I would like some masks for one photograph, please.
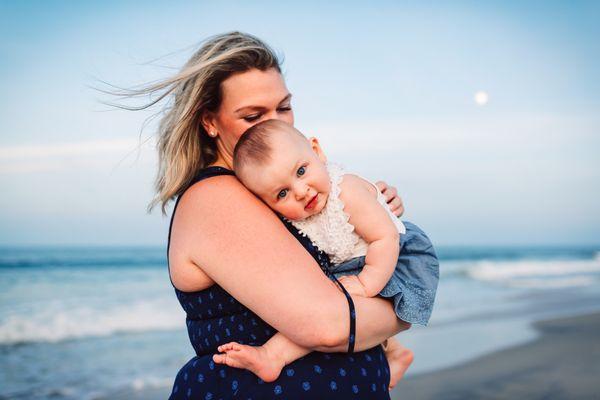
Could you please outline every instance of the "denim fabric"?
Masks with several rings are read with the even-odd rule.
[[[439,279],[439,262],[432,244],[426,234],[417,226],[409,222],[403,221],[406,228],[406,234],[400,235],[400,250],[396,266],[392,276],[379,295],[393,300],[396,314],[401,320],[411,323],[426,325],[431,315]],[[330,271],[337,277],[348,275],[358,275],[365,264],[365,256],[351,259],[343,263],[332,266]]]

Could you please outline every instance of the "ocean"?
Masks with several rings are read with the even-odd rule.
[[[132,392],[163,388],[167,392],[178,370],[193,354],[185,330],[185,317],[177,301],[168,277],[164,248],[136,247],[31,247],[7,248],[0,248],[0,399],[110,399]],[[486,353],[535,339],[536,335],[530,324],[538,320],[600,310],[600,247],[438,247],[441,275],[435,309],[429,327],[414,327],[398,336],[399,340],[415,352],[415,361],[408,374],[416,374],[457,364]]]

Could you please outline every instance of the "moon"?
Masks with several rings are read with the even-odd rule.
[[[483,106],[487,104],[489,100],[489,95],[484,91],[479,91],[475,93],[474,98],[475,103],[480,106]]]

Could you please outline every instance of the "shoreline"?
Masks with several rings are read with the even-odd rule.
[[[443,369],[405,377],[390,394],[393,400],[404,399],[558,399],[585,398],[600,398],[600,311],[572,317],[563,317],[535,322],[532,327],[539,332],[539,337],[530,342],[496,351],[467,362]]]
[[[600,398],[600,311],[587,314],[543,320],[532,324],[532,328],[540,335],[535,339],[519,345],[497,350],[493,352],[462,363],[429,372],[406,376],[390,394],[391,400],[410,399],[548,399]],[[110,398],[121,400],[152,400],[167,399],[171,387],[125,391],[126,393],[113,394]]]

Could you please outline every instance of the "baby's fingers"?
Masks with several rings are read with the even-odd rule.
[[[343,277],[338,278],[338,281],[345,286],[351,283],[352,281],[351,277],[345,276],[341,276]]]

